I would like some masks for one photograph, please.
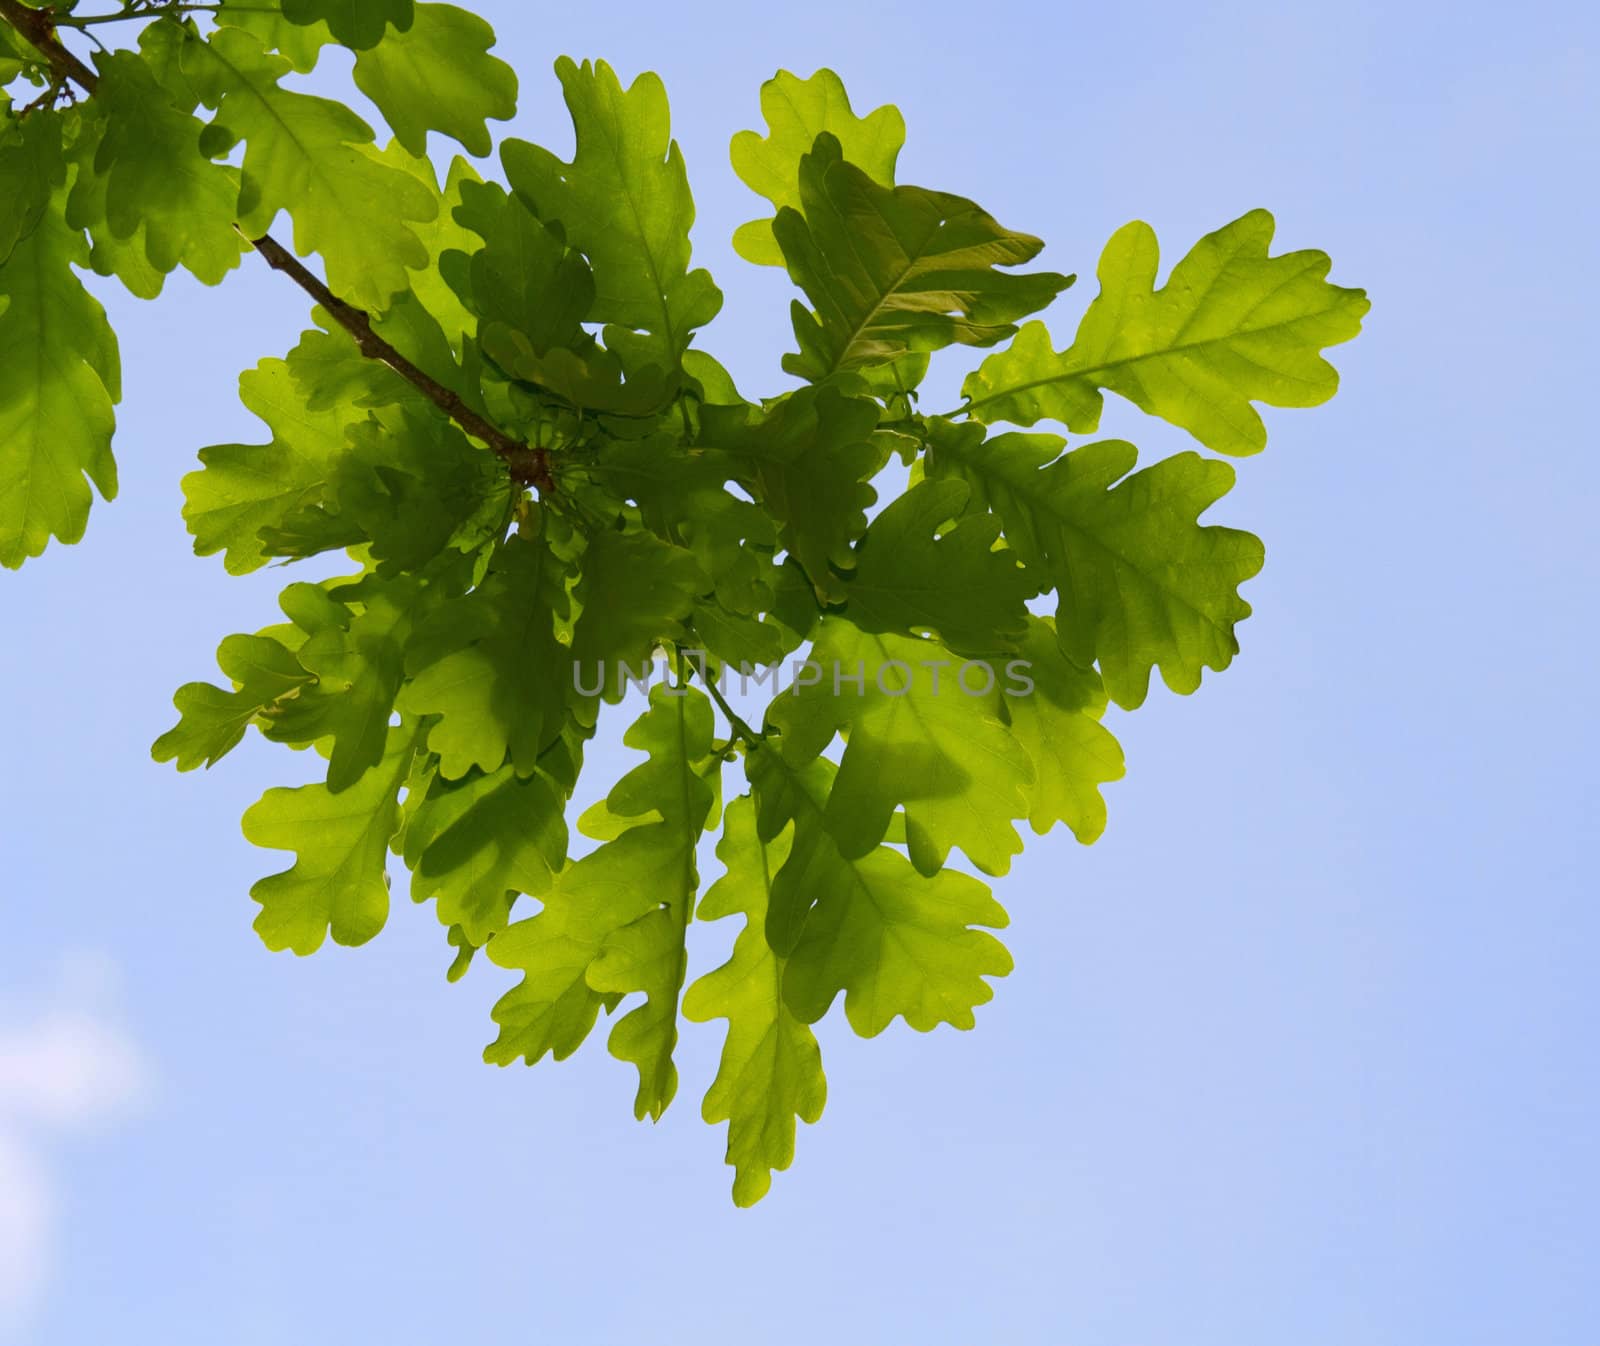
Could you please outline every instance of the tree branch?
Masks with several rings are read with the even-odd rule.
[[[387,365],[420,390],[464,430],[483,441],[506,461],[515,479],[533,485],[546,495],[555,489],[546,451],[533,448],[505,434],[468,406],[460,396],[414,364],[373,330],[368,314],[338,297],[294,255],[269,235],[248,240],[270,267],[288,276],[331,315],[351,337],[362,354]]]
[[[14,0],[0,0],[0,13],[20,35],[45,57],[58,77],[75,81],[92,95],[98,83],[98,75],[65,47],[56,36],[53,14],[49,10],[33,9]]]
[[[467,433],[483,441],[505,461],[514,480],[535,487],[544,496],[556,489],[547,451],[534,448],[502,432],[464,402],[460,396],[414,364],[374,331],[368,314],[338,297],[290,251],[267,234],[253,239],[239,231],[272,268],[286,275],[328,312],[349,335],[363,355],[388,365],[425,395]],[[0,16],[45,57],[59,81],[73,80],[92,95],[98,84],[98,76],[58,40],[51,11],[29,8],[15,0],[0,0]]]

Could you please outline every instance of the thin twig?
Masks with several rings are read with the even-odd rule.
[[[711,696],[728,720],[732,730],[750,746],[758,748],[763,741],[763,736],[756,731],[734,711],[724,696],[710,672],[702,667],[701,671],[705,685]]]
[[[374,331],[368,314],[338,297],[294,255],[267,234],[253,240],[239,231],[272,268],[288,276],[331,315],[349,334],[363,354],[390,367],[420,390],[467,432],[483,441],[506,461],[514,477],[547,493],[554,489],[547,452],[529,446],[503,433],[466,404],[460,396],[414,364]]]
[[[133,20],[142,20],[193,13],[217,13],[225,8],[231,13],[255,13],[281,16],[281,8],[269,6],[173,3],[137,9],[127,8],[115,13],[83,16],[71,15],[59,15],[56,19],[56,27],[70,27],[86,33],[91,26]]]
[[[20,35],[45,57],[58,77],[74,80],[89,93],[93,93],[98,83],[98,75],[60,43],[55,34],[54,14],[48,10],[32,9],[14,0],[0,0],[0,13]]]

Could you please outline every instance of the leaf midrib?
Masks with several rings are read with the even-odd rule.
[[[1165,347],[1091,365],[1065,369],[1045,377],[1024,381],[967,401],[959,409],[961,414],[971,415],[974,409],[1036,388],[1088,378],[1148,361],[1228,343],[1246,337],[1290,327],[1306,320],[1334,312],[1337,306],[1331,305],[1315,312],[1299,314],[1292,318],[1255,327],[1241,328],[1224,335],[1170,345]],[[1071,348],[1059,357],[1066,360],[1071,354]]]

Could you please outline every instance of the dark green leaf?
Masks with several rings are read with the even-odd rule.
[[[1073,278],[1047,273],[1010,274],[993,268],[1030,262],[1044,246],[1037,238],[1005,229],[971,200],[914,187],[886,187],[843,158],[838,139],[824,132],[800,163],[800,209],[780,208],[772,226],[791,276],[811,301],[815,315],[796,303],[793,322],[801,353],[784,357],[784,369],[815,382],[842,371],[894,362],[909,354],[934,351],[950,344],[990,345],[1013,333],[1012,322],[1047,305]]]
[[[1004,521],[1007,539],[1028,564],[1048,573],[1059,594],[1057,625],[1061,649],[1083,668],[1098,660],[1110,696],[1127,709],[1143,704],[1152,667],[1159,667],[1168,687],[1184,694],[1197,689],[1203,668],[1225,669],[1239,647],[1233,628],[1251,613],[1237,587],[1261,569],[1263,546],[1254,535],[1227,528],[1197,525],[1197,518],[1234,484],[1231,466],[1190,452],[1176,455],[1130,476],[1138,455],[1132,444],[1107,440],[1059,455],[1063,441],[1050,435],[1005,434],[985,441],[976,427],[960,426],[936,434],[932,470],[959,473]]]

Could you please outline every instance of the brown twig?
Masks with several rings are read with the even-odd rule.
[[[14,0],[0,0],[0,16],[6,19],[15,30],[44,56],[58,77],[74,80],[89,93],[93,93],[99,80],[95,72],[65,47],[56,36],[54,19],[50,10],[30,8]]]
[[[556,489],[547,451],[530,446],[500,431],[451,390],[422,370],[376,333],[367,314],[337,296],[291,252],[267,234],[254,238],[239,231],[272,268],[286,275],[317,302],[349,334],[363,355],[386,364],[418,389],[469,434],[483,441],[506,462],[513,479],[548,495]],[[59,81],[73,80],[92,95],[98,83],[98,75],[60,42],[50,11],[30,8],[14,0],[0,0],[0,16],[45,57]]]
[[[555,489],[546,451],[533,448],[503,433],[465,403],[461,397],[414,364],[373,330],[368,314],[338,297],[293,254],[267,234],[253,240],[244,235],[270,267],[288,276],[330,314],[349,335],[364,355],[387,365],[420,390],[467,432],[483,441],[506,461],[514,477],[547,493]]]

